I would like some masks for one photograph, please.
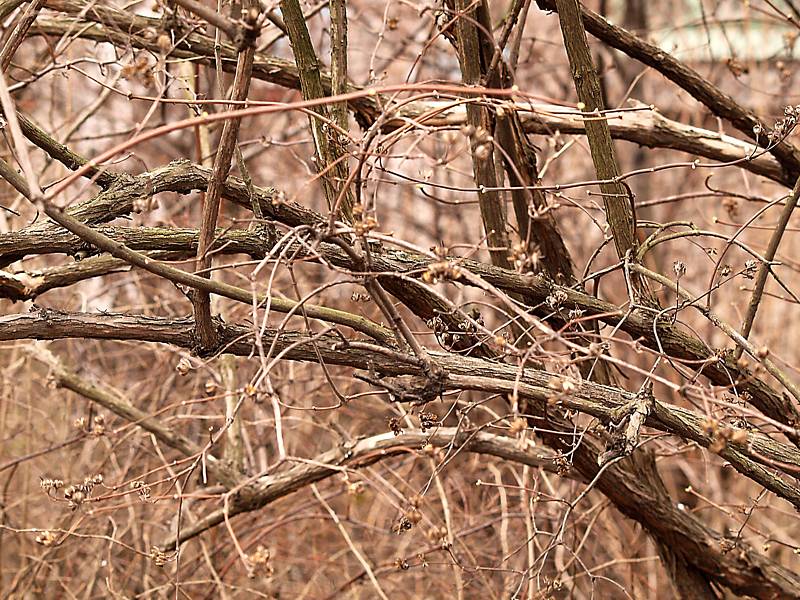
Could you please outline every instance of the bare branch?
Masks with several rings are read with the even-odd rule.
[[[334,131],[324,120],[328,118],[329,112],[323,105],[314,110],[322,119],[309,115],[309,122],[317,154],[317,169],[322,176],[323,186],[330,210],[336,214],[339,208],[344,219],[351,222],[354,200],[353,193],[348,184],[349,180],[347,165],[338,132]],[[318,62],[298,0],[281,0],[281,7],[298,70],[301,91],[305,100],[322,98],[327,95],[323,87]],[[344,73],[337,73],[336,77],[341,77]],[[345,85],[337,80],[338,85]],[[338,67],[342,66],[340,61]]]
[[[754,289],[741,328],[741,336],[744,340],[748,339],[763,295],[767,280],[771,272],[771,263],[775,258],[779,246],[788,225],[790,219],[793,214],[800,196],[800,178],[798,178],[790,195],[786,200],[777,224],[770,238],[764,257],[765,261],[761,263],[754,285]],[[744,346],[738,343],[735,353],[737,359],[741,356]]]
[[[622,28],[612,24],[608,20],[588,9],[580,6],[580,17],[587,31],[610,46],[655,69],[674,83],[687,91],[716,115],[729,121],[736,129],[755,140],[758,132],[769,130],[754,113],[744,108],[701,75],[660,48],[644,41]],[[782,141],[771,149],[771,153],[776,157],[786,171],[792,182],[800,175],[800,161],[796,148],[786,141]],[[541,9],[556,10],[559,4],[554,0],[536,0]]]
[[[213,240],[220,208],[222,186],[230,171],[232,157],[236,148],[240,119],[234,118],[224,122],[219,145],[215,154],[211,177],[204,199],[199,241],[197,252],[197,268],[201,273],[201,277],[211,278],[208,270],[212,261],[208,252]],[[230,98],[238,103],[247,99],[250,85],[255,48],[255,36],[250,36],[249,43],[240,51]],[[212,348],[216,341],[215,327],[212,321],[210,298],[208,294],[198,290],[192,299],[197,327],[198,339],[203,346]],[[247,10],[246,19],[247,28],[256,29],[259,11],[250,1],[243,4]],[[206,12],[213,12],[193,0],[179,0],[193,6],[195,11],[201,9]]]
[[[119,393],[86,376],[82,376],[66,367],[59,358],[42,345],[33,345],[28,348],[28,352],[33,358],[49,367],[50,371],[49,376],[53,377],[57,385],[76,393],[102,406],[120,417],[152,434],[160,441],[169,446],[178,450],[188,457],[199,457],[205,450],[133,405]],[[229,489],[236,485],[238,479],[224,464],[211,453],[206,453],[205,458],[209,469],[215,478]]]

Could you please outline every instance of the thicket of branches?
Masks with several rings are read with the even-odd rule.
[[[0,594],[18,598],[800,598],[800,382],[797,352],[797,225],[792,213],[800,194],[800,150],[791,142],[800,108],[793,105],[794,45],[800,31],[800,8],[790,1],[586,2],[554,0],[379,2],[222,1],[0,0],[0,177],[0,390]],[[765,47],[780,37],[779,50],[745,55],[739,35],[754,29]],[[675,32],[684,42],[668,52],[663,39]]]

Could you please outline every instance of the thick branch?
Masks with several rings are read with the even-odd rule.
[[[98,231],[82,223],[59,208],[51,205],[45,205],[45,211],[47,215],[85,241],[125,261],[171,281],[209,293],[214,293],[249,305],[255,301],[260,305],[267,305],[279,312],[295,313],[352,327],[384,343],[391,343],[391,334],[383,327],[363,317],[335,309],[296,302],[277,297],[268,297],[262,294],[257,294],[231,285],[211,280],[171,267],[132,250],[126,246],[109,238]]]
[[[131,270],[131,265],[123,260],[106,255],[89,257],[80,261],[75,261],[69,264],[46,268],[30,272],[8,272],[0,269],[0,298],[7,298],[13,301],[33,300],[48,291],[59,288],[67,287],[91,278],[103,276],[113,273]],[[186,257],[189,253],[149,253],[148,257],[157,260],[173,260]]]
[[[535,369],[524,369],[483,359],[432,352],[431,357],[447,376],[442,383],[445,389],[468,389],[494,393],[518,393],[532,400],[586,413],[605,422],[618,418],[617,411],[635,399],[634,395],[619,389],[586,381],[575,381],[575,389],[568,396],[553,388],[553,374]],[[170,319],[112,314],[65,313],[40,308],[36,313],[0,317],[0,340],[83,338],[98,339],[151,341],[189,349],[194,348],[191,319]],[[341,365],[392,376],[405,375],[428,377],[417,358],[385,353],[381,347],[362,344],[352,345],[333,335],[316,336],[316,342],[304,334],[266,329],[263,342],[265,347],[271,346],[287,360],[318,362]],[[743,473],[800,507],[800,491],[769,473],[757,461],[775,462],[775,468],[800,462],[800,450],[780,443],[763,434],[748,432],[746,444],[731,443],[720,450],[720,455]],[[704,418],[685,409],[656,401],[647,422],[648,426],[691,440],[706,448],[714,439],[704,428]],[[234,325],[219,325],[219,335],[227,353],[248,357],[253,351],[253,329]]]
[[[747,392],[749,401],[767,416],[792,427],[800,422],[800,412],[788,399],[768,386],[763,380],[735,362],[731,355],[718,352],[696,337],[682,331],[677,326],[661,321],[654,329],[652,312],[644,311],[628,312],[623,308],[572,288],[554,285],[546,278],[535,275],[521,274],[468,259],[453,258],[454,263],[480,277],[488,283],[506,292],[523,295],[533,301],[543,303],[556,292],[565,296],[564,307],[581,309],[588,316],[596,315],[600,321],[619,328],[651,348],[677,359],[698,363],[701,373],[715,384],[727,388],[734,384],[738,393]],[[75,206],[70,213],[93,222],[108,220],[129,213],[138,194],[147,197],[154,192],[169,191],[184,193],[205,188],[211,173],[208,169],[181,161],[133,179],[128,179],[94,199]],[[396,275],[417,277],[439,260],[405,251],[385,250],[380,252],[376,250],[371,253],[370,271],[384,274],[381,282],[400,299],[408,299],[410,308],[423,318],[430,318],[436,315],[424,312],[433,306],[416,293],[424,288],[411,288],[405,279],[398,279]],[[273,202],[280,196],[276,190],[254,187],[252,191],[265,216],[292,226],[321,224],[325,222],[320,215],[293,202]],[[0,235],[0,264],[7,264],[22,256],[3,256],[3,239],[10,240],[6,252],[13,252],[13,245],[23,243],[20,239],[5,237],[37,232],[51,236],[61,228],[51,223],[44,223],[17,233]],[[239,179],[231,177],[225,183],[224,196],[249,210],[252,206],[250,189]],[[318,247],[323,257],[335,265],[357,271],[357,267],[346,254],[331,244],[321,243]],[[46,244],[46,237],[39,239]]]
[[[585,128],[593,161],[598,179],[607,181],[600,184],[608,221],[613,235],[618,256],[623,257],[636,246],[635,222],[628,190],[616,180],[621,174],[615,155],[607,123],[602,119],[590,119],[585,122]],[[574,82],[578,97],[587,113],[604,111],[599,81],[588,45],[580,16],[580,6],[577,0],[556,0],[561,28]]]
[[[349,174],[339,133],[325,122],[333,113],[322,106],[314,110],[321,118],[309,115],[309,123],[317,154],[317,170],[321,173],[323,186],[329,207],[332,211],[339,209],[346,220],[351,221],[354,199],[352,190],[347,183]],[[327,94],[323,86],[318,61],[298,0],[281,0],[281,8],[297,66],[302,94],[305,100],[324,98]],[[337,79],[338,85],[344,84]],[[340,72],[336,77],[342,77]]]
[[[502,459],[555,472],[554,464],[550,455],[537,452],[530,448],[520,449],[518,441],[513,439],[481,432],[467,432],[452,428],[440,428],[435,431],[424,433],[416,431],[406,432],[397,436],[391,433],[379,435],[360,440],[353,445],[328,451],[308,461],[301,462],[284,473],[266,476],[249,485],[235,497],[226,512],[229,517],[256,510],[312,484],[337,474],[344,469],[360,469],[385,459],[407,454],[428,444],[438,447],[446,447],[453,451],[462,451],[495,456]],[[225,509],[219,509],[181,531],[180,541],[172,537],[162,542],[161,547],[168,550],[193,538],[223,522],[226,515]]]
[[[489,134],[494,130],[487,108],[478,104],[469,103],[466,108],[466,121],[471,128],[470,144],[473,172],[482,219],[488,243],[492,264],[508,269],[510,265],[508,257],[510,246],[504,202],[497,191],[497,176],[495,171],[493,143]],[[455,0],[455,6],[458,13],[456,25],[458,55],[464,84],[475,87],[481,83],[481,52],[479,36],[475,22],[477,18],[474,3],[468,0]]]
[[[673,539],[684,555],[690,554],[693,563],[710,577],[737,591],[763,597],[768,592],[789,598],[800,595],[800,579],[741,544],[739,552],[721,553],[719,536],[691,516],[670,503],[654,499],[642,480],[623,475],[612,466],[599,480],[600,489],[615,501],[625,514],[642,522],[662,539]],[[552,389],[550,374],[532,369],[519,370],[512,366],[464,357],[437,354],[434,359],[454,378],[451,386],[495,392],[507,391],[516,384],[522,397],[541,403],[553,414],[554,405],[575,410],[587,410],[608,415],[634,398],[629,394],[589,382],[576,382],[576,390],[568,396]],[[71,337],[150,340],[185,347],[192,345],[192,321],[113,315],[72,315],[43,310],[38,313],[0,318],[0,340]],[[316,344],[304,335],[269,330],[265,339],[288,359],[317,361],[319,357],[328,362],[370,369],[378,368],[385,373],[423,375],[418,364],[402,362],[377,351],[373,353],[363,346],[349,348],[337,338],[322,336]],[[260,491],[254,495],[244,493],[232,499],[231,508],[238,511],[251,510],[312,482],[305,477],[314,465],[304,464],[301,470],[262,479]],[[745,457],[748,447],[731,442],[720,454],[743,473],[774,489],[778,483],[761,480],[764,469]],[[232,354],[248,355],[253,349],[251,330],[234,326],[224,326],[220,333]],[[596,449],[585,446],[591,442],[586,436],[578,447],[576,458],[581,474],[597,472]],[[781,455],[797,464],[797,450],[776,444],[765,436],[749,434],[749,443],[781,449]],[[190,537],[214,525],[216,517],[208,517],[184,533]],[[571,446],[571,436],[556,435],[547,443]],[[709,437],[692,427],[690,418],[684,422],[688,434]],[[798,492],[789,486],[795,506],[800,506]],[[324,457],[320,462],[336,463],[339,454]],[[675,414],[676,408],[665,406],[654,411],[670,410]],[[323,468],[318,474],[324,476],[330,469]]]

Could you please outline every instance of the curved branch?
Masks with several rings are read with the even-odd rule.
[[[441,428],[428,432],[410,431],[396,436],[392,433],[381,434],[358,441],[354,444],[328,451],[310,460],[301,462],[284,473],[265,476],[236,493],[227,512],[228,517],[257,510],[281,498],[345,470],[362,468],[382,460],[404,454],[418,452],[427,444],[437,447],[446,447],[453,452],[463,451],[493,456],[521,464],[556,472],[552,455],[539,453],[530,448],[521,449],[518,440],[482,432],[467,432],[454,428]],[[224,508],[212,512],[181,531],[180,539],[168,538],[161,543],[161,549],[170,550],[223,522],[227,516]],[[581,479],[578,474],[572,474],[573,478]]]
[[[655,113],[623,112],[608,117],[611,137],[653,148],[670,148],[724,163],[752,156],[756,147],[734,137],[673,121]],[[62,35],[68,32],[86,39],[145,48],[157,53],[161,51],[154,36],[147,36],[146,32],[160,27],[161,21],[132,15],[109,7],[96,6],[84,16],[99,22],[40,19],[31,28],[32,35]],[[515,109],[522,113],[528,111],[533,113],[523,119],[526,131],[549,136],[556,130],[572,134],[585,134],[584,118],[566,107],[521,103]],[[465,122],[464,107],[442,110],[452,102],[437,101],[425,102],[420,101],[404,106],[396,118],[388,118],[381,128],[387,132],[414,121],[430,126],[459,126]],[[290,61],[269,55],[255,54],[252,77],[294,89],[300,89],[300,82],[296,66]],[[797,178],[784,170],[778,160],[766,154],[741,162],[742,168],[790,187]],[[177,58],[199,58],[207,62],[214,61],[214,39],[193,32],[171,54]],[[348,103],[362,127],[372,126],[381,111],[374,98],[362,97]],[[222,44],[219,48],[223,69],[230,72],[235,71],[236,51],[234,47]],[[50,0],[47,7],[71,13],[79,13],[85,8],[82,4],[59,0]],[[320,73],[325,93],[331,93],[331,78],[328,72],[321,69]],[[349,85],[348,90],[357,90],[359,86]],[[111,179],[101,182],[111,184]]]
[[[794,404],[736,361],[729,353],[719,353],[698,338],[662,321],[654,328],[652,313],[643,311],[628,312],[624,308],[569,287],[554,285],[548,278],[532,274],[522,274],[476,261],[453,257],[450,261],[505,292],[517,294],[542,304],[554,293],[564,294],[563,306],[579,308],[587,316],[594,316],[600,321],[619,328],[648,347],[678,359],[699,363],[703,375],[716,385],[729,387],[733,384],[738,393],[747,392],[749,402],[768,417],[793,428],[800,424],[800,411]],[[135,178],[129,178],[92,199],[75,206],[69,213],[88,222],[102,222],[127,214],[132,210],[135,199],[166,191],[186,193],[206,187],[211,170],[183,161],[178,161]],[[406,301],[415,313],[426,319],[437,315],[429,311],[437,306],[418,294],[425,289],[408,286],[408,277],[418,277],[439,259],[405,251],[376,249],[372,252],[370,269],[379,274],[383,285],[402,301]],[[230,176],[222,189],[225,197],[247,209],[252,210],[251,191],[265,216],[294,227],[300,225],[315,226],[326,222],[319,214],[296,203],[279,200],[280,194],[273,188],[249,187],[239,179]],[[63,230],[52,222],[45,222],[19,232],[0,235],[0,266],[21,258],[5,240],[22,243],[22,237],[5,237],[32,235],[46,246],[46,237]],[[322,243],[317,246],[320,254],[333,265],[356,272],[358,268],[345,253],[332,244]],[[244,239],[257,234],[236,232]],[[800,434],[790,433],[792,440],[800,440]],[[468,280],[461,280],[462,284],[471,285]]]

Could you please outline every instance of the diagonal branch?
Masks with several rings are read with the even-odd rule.
[[[161,442],[179,451],[188,457],[196,457],[203,453],[204,449],[160,422],[160,421],[134,406],[118,392],[86,376],[82,376],[65,366],[61,360],[43,346],[33,345],[26,350],[33,358],[49,367],[49,376],[53,378],[58,386],[76,393],[100,405],[120,417],[150,433]],[[217,480],[229,489],[237,484],[238,477],[210,452],[205,455],[208,469]]]
[[[607,123],[604,119],[588,119],[584,125],[597,178],[603,181],[600,185],[607,219],[618,255],[621,259],[633,254],[638,244],[633,199],[630,189],[619,180],[621,174]],[[585,111],[599,113],[604,110],[599,78],[594,65],[581,18],[579,0],[556,0],[560,25],[577,95]],[[647,303],[658,305],[656,298],[642,278],[634,276],[633,283],[636,290]]]
[[[580,14],[587,31],[611,47],[620,50],[629,56],[656,70],[690,94],[709,109],[714,114],[729,121],[734,127],[752,139],[757,139],[756,132],[769,130],[754,113],[738,104],[734,99],[712,84],[709,80],[698,73],[657,46],[647,42],[618,26],[611,24],[607,19],[588,9],[581,7]],[[794,182],[800,174],[800,157],[796,148],[785,140],[772,147],[770,151],[778,160],[786,172],[787,179]],[[554,0],[536,0],[539,7],[546,10],[558,10],[558,3]]]
[[[720,548],[721,536],[669,501],[663,492],[653,489],[644,473],[630,472],[618,463],[605,470],[597,485],[628,516],[642,523],[646,529],[661,539],[671,539],[676,551],[706,576],[738,592],[761,597],[773,596],[795,598],[800,594],[800,579],[740,542],[737,552],[723,552]],[[517,387],[521,396],[535,403],[529,407],[538,413],[546,409],[551,426],[561,422],[556,415],[561,407],[573,410],[587,410],[593,405],[592,413],[611,418],[619,407],[629,403],[634,396],[607,387],[580,380],[569,396],[552,388],[552,375],[533,369],[520,370],[512,366],[459,356],[436,354],[436,361],[456,378],[450,385],[462,389],[472,389],[498,393]],[[70,336],[149,340],[186,347],[192,344],[192,321],[117,315],[71,315],[47,310],[39,313],[0,318],[0,339],[56,338]],[[312,463],[304,463],[285,473],[269,476],[255,482],[255,487],[231,497],[230,508],[212,513],[182,532],[182,540],[188,539],[223,521],[225,516],[253,510],[339,471],[342,466],[356,466],[352,459],[363,457],[366,462],[378,460],[386,453],[367,451],[363,440],[352,447],[332,450]],[[349,347],[324,336],[315,344],[306,336],[268,330],[265,336],[276,340],[276,348],[286,359],[318,361],[320,357],[327,362],[367,368],[377,364],[384,373],[423,375],[420,366],[381,354],[372,355],[364,346]],[[729,443],[720,450],[720,455],[738,470],[776,490],[779,483],[761,478],[769,472],[746,457],[750,447],[781,447],[785,457],[797,464],[797,449],[782,447],[762,434],[749,434],[747,444]],[[590,480],[598,474],[597,455],[599,450],[587,435],[576,448],[572,447],[572,435],[550,434],[546,426],[543,432],[547,443],[565,453],[574,454],[575,466],[583,478]],[[670,411],[685,430],[706,445],[712,441],[702,427],[700,417],[689,418],[690,412],[656,402],[647,424],[659,427],[664,411]],[[225,325],[222,332],[231,353],[245,355],[253,350],[251,329]],[[790,493],[795,506],[800,506],[800,494],[790,486],[780,493]],[[387,434],[380,439],[393,440],[394,436]]]
[[[533,407],[581,411],[607,424],[619,418],[619,411],[636,400],[636,395],[617,388],[582,380],[569,380],[572,390],[568,395],[553,386],[553,374],[538,369],[518,367],[483,359],[431,351],[431,357],[446,376],[440,382],[443,390],[463,389],[492,393],[515,393],[530,400]],[[92,339],[149,341],[190,349],[194,347],[191,319],[173,319],[115,314],[69,313],[40,309],[32,313],[0,317],[0,340],[85,338]],[[276,354],[287,360],[346,366],[387,376],[411,375],[424,378],[428,376],[417,358],[370,344],[342,341],[341,337],[330,334],[311,336],[301,333],[267,328],[263,334],[263,345],[274,346]],[[800,508],[800,490],[772,471],[796,474],[795,465],[800,464],[800,450],[758,432],[748,432],[745,439],[738,441],[735,435],[715,451],[737,470]],[[704,417],[687,410],[656,399],[646,422],[647,426],[687,439],[707,448],[717,440],[714,432],[709,433]],[[248,357],[255,350],[252,326],[220,325],[220,337],[228,353]]]
[[[346,157],[339,135],[326,121],[332,113],[323,104],[311,110],[322,118],[309,114],[309,122],[316,151],[317,170],[322,176],[322,185],[331,211],[339,210],[345,220],[352,221],[354,198],[352,189],[347,183],[349,179]],[[318,61],[300,5],[298,0],[281,0],[281,8],[297,66],[300,87],[305,100],[324,98],[327,94],[323,86]],[[341,78],[344,74],[340,71],[336,73],[337,85],[343,85]],[[337,66],[341,69],[343,66],[340,61]]]
[[[4,46],[0,52],[0,71],[6,72],[10,64],[17,49],[27,35],[30,28],[33,24],[38,16],[44,4],[44,0],[32,0],[26,8],[21,20],[16,26],[14,30],[8,38],[4,39]]]
[[[794,404],[728,354],[721,354],[697,337],[661,320],[655,326],[653,313],[644,310],[628,311],[622,307],[569,287],[554,285],[548,278],[530,274],[521,274],[469,259],[450,257],[448,261],[476,275],[488,283],[506,292],[525,296],[533,303],[544,303],[554,294],[564,295],[564,306],[579,308],[589,317],[619,328],[648,347],[676,359],[687,361],[714,384],[726,388],[732,387],[765,415],[793,428],[800,424],[800,412]],[[107,220],[130,213],[135,199],[166,191],[183,193],[206,188],[210,175],[210,170],[181,160],[113,187],[97,196],[68,210],[69,214],[91,222]],[[387,249],[375,250],[371,252],[370,271],[378,274],[382,285],[424,319],[432,318],[440,311],[449,310],[424,291],[426,287],[408,285],[409,277],[417,278],[442,259],[404,251]],[[229,177],[224,188],[225,197],[245,208],[252,209],[252,202],[256,201],[266,216],[291,226],[324,224],[324,217],[294,202],[272,202],[280,194],[272,188],[249,187],[237,178]],[[63,230],[49,221],[23,231],[0,235],[0,264],[7,264],[22,257],[13,248],[29,247],[29,253],[48,246],[47,238],[63,234]],[[343,251],[323,241],[318,247],[324,259],[335,265],[358,273],[360,268]],[[242,242],[242,252],[250,252],[263,244],[253,232],[252,244]],[[245,239],[248,232],[237,232],[237,236]],[[792,440],[800,439],[796,433],[790,433]],[[152,250],[159,247],[147,246],[139,249]],[[467,278],[459,283],[473,285]]]
[[[505,207],[497,190],[497,175],[495,170],[493,145],[489,134],[494,130],[487,108],[481,104],[469,103],[466,108],[466,120],[470,130],[470,147],[474,177],[481,214],[492,263],[503,268],[510,268],[508,256],[510,248]],[[457,12],[456,31],[458,56],[464,84],[468,86],[478,86],[481,82],[481,53],[480,40],[475,23],[477,19],[475,5],[471,0],[455,0],[455,8]]]
[[[786,200],[778,221],[770,238],[764,257],[765,261],[761,264],[755,281],[753,290],[741,328],[741,336],[744,340],[748,339],[759,307],[766,283],[772,268],[771,263],[774,259],[783,236],[800,197],[800,179],[799,177],[790,195]],[[741,356],[744,346],[738,345],[734,353],[737,359]]]
[[[750,356],[761,363],[767,372],[780,382],[783,386],[796,400],[800,401],[800,387],[793,381],[791,377],[766,356],[762,356],[758,349],[754,346],[732,327],[723,321],[708,308],[701,303],[699,299],[694,298],[667,277],[651,271],[640,265],[631,265],[632,270],[667,287],[701,313],[732,340],[740,351],[738,356],[741,356],[741,351],[747,351]]]
[[[82,223],[61,209],[50,204],[46,204],[43,211],[52,219],[85,241],[129,263],[174,282],[208,293],[214,293],[252,306],[254,293],[220,282],[210,280],[169,266],[151,259],[104,235],[98,231]],[[381,326],[363,317],[335,309],[296,302],[280,298],[256,294],[255,299],[259,305],[267,305],[279,312],[304,314],[310,318],[314,318],[348,326],[384,343],[391,343],[391,333]]]
[[[220,209],[222,185],[228,176],[234,151],[236,147],[238,133],[241,120],[237,117],[224,122],[218,148],[214,157],[212,173],[204,199],[197,256],[197,270],[201,272],[202,277],[210,278],[209,268],[212,261],[208,251],[213,239]],[[247,37],[248,42],[239,55],[230,99],[239,102],[244,101],[247,97],[250,85],[257,33]],[[214,347],[216,340],[215,326],[212,321],[210,299],[208,293],[197,291],[192,299],[197,327],[198,340],[203,347],[210,348]],[[259,14],[258,9],[254,6],[252,10],[247,10],[246,16],[248,29],[255,32]],[[180,0],[196,4],[194,0]],[[246,1],[245,8],[251,4]]]
[[[435,447],[447,448],[452,452],[467,452],[492,456],[556,473],[556,467],[550,454],[536,451],[529,446],[521,448],[518,440],[482,432],[469,432],[453,428],[437,428],[434,432],[407,431],[397,436],[391,433],[378,435],[359,440],[353,445],[328,451],[307,461],[298,461],[297,465],[283,473],[265,476],[249,485],[239,502],[233,501],[227,512],[228,517],[257,510],[308,486],[345,471],[364,468],[382,460],[407,454],[413,449],[429,444]],[[200,520],[182,530],[180,540],[171,537],[162,541],[161,548],[175,548],[176,544],[181,544],[224,522],[227,513],[224,508],[210,513]],[[580,478],[578,474],[567,474],[568,477]]]

